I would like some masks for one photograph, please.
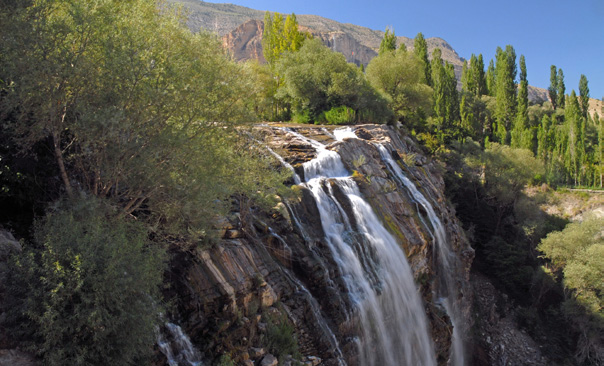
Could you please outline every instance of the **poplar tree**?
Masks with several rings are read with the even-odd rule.
[[[558,91],[558,82],[557,69],[555,65],[551,65],[550,70],[550,85],[548,89],[548,94],[553,108],[556,109],[558,105],[557,103],[558,101],[557,93]]]
[[[414,53],[421,63],[424,71],[425,82],[428,86],[432,86],[431,69],[430,62],[428,58],[428,54],[427,43],[422,33],[421,32],[416,35],[414,42]]]
[[[501,143],[508,143],[508,136],[512,122],[515,116],[516,108],[516,86],[515,82],[516,72],[516,57],[515,50],[509,44],[504,52],[499,46],[496,55],[496,100],[497,104],[495,113],[497,124],[496,135]]]
[[[560,108],[565,108],[565,90],[564,75],[563,71],[560,67],[558,70],[557,83],[557,106]]]
[[[587,118],[589,106],[589,99],[590,97],[589,92],[588,81],[585,75],[583,73],[580,78],[579,85],[579,90],[581,110],[583,117],[583,118]]]
[[[387,27],[383,38],[380,44],[379,51],[379,55],[381,55],[387,52],[395,51],[396,49],[396,36],[394,30],[388,27]]]
[[[486,83],[484,65],[483,55],[479,54],[474,65],[471,66],[473,70],[473,74],[476,79],[476,91],[475,95],[478,96],[484,95],[488,93]]]
[[[512,147],[520,147],[532,150],[532,134],[528,128],[528,86],[526,64],[524,55],[521,55],[519,63],[520,65],[520,76],[519,74],[520,81],[517,100],[517,111],[513,130],[511,136],[511,143]]]
[[[570,96],[564,113],[565,119],[565,131],[568,137],[568,140],[564,155],[565,167],[571,179],[573,179],[575,185],[580,184],[580,174],[579,170],[583,155],[584,150],[583,141],[583,126],[579,103],[578,102],[575,91],[573,90]]]
[[[451,127],[459,121],[459,104],[456,86],[456,81],[452,64],[444,64],[441,57],[441,50],[437,47],[433,53],[431,66],[432,72],[433,88],[434,110],[434,116],[436,120],[436,126],[439,131],[439,138],[442,144],[451,136]]]
[[[495,68],[493,59],[491,59],[487,70],[486,77],[486,84],[487,94],[494,97],[496,93],[496,81]]]

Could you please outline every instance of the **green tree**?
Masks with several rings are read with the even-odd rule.
[[[583,119],[581,115],[580,107],[574,89],[570,96],[565,109],[565,131],[568,137],[568,141],[565,153],[565,166],[567,169],[571,179],[573,179],[575,185],[580,184],[581,180],[580,168],[584,153],[584,126]]]
[[[414,42],[414,53],[418,59],[421,63],[424,71],[424,81],[428,86],[432,86],[430,62],[428,58],[428,52],[427,43],[422,33],[421,32],[416,35]]]
[[[395,33],[393,29],[388,27],[387,27],[385,31],[384,35],[381,41],[378,54],[381,55],[387,52],[392,52],[396,50],[396,41],[397,41]]]
[[[554,109],[556,109],[558,105],[557,103],[558,101],[558,74],[557,69],[555,65],[551,65],[550,70],[550,85],[548,89],[548,95]]]
[[[355,65],[347,63],[343,55],[333,51],[326,47],[318,40],[310,40],[305,42],[299,52],[285,54],[277,64],[277,73],[282,76],[284,81],[277,94],[282,98],[287,99],[293,106],[295,113],[302,114],[306,113],[312,121],[316,121],[322,113],[336,107],[345,106],[354,109],[358,119],[364,120],[368,118],[374,122],[386,122],[390,117],[385,99],[370,85],[361,72]]]
[[[564,75],[563,71],[560,67],[558,70],[557,81],[557,101],[556,103],[557,107],[561,108],[565,108],[565,94],[566,88],[565,90]]]
[[[516,56],[515,51],[512,46],[508,45],[505,51],[498,47],[496,57],[496,92],[497,108],[495,112],[497,123],[497,128],[495,132],[500,143],[509,143],[509,133],[511,129],[511,124],[516,114],[516,86],[515,82],[516,74]]]
[[[520,147],[528,149],[532,151],[532,134],[529,128],[528,107],[528,84],[525,58],[522,54],[519,61],[520,67],[520,82],[517,99],[517,110],[513,129],[511,135],[511,147]]]
[[[119,4],[112,0],[90,1],[44,0],[11,15],[12,22],[19,25],[17,37],[27,36],[25,49],[21,43],[2,43],[1,69],[5,79],[14,85],[3,100],[3,115],[10,114],[15,118],[8,123],[23,149],[30,149],[40,141],[52,140],[62,181],[68,195],[75,196],[75,186],[95,196],[112,198],[122,209],[124,215],[141,215],[163,230],[206,237],[211,219],[222,206],[216,202],[237,192],[260,198],[277,182],[267,161],[251,159],[249,142],[234,130],[254,117],[251,113],[253,88],[246,68],[228,60],[216,37],[204,32],[193,34],[186,28],[177,11],[167,7],[160,13],[154,0],[136,0]],[[239,163],[244,174],[235,173]],[[252,178],[259,170],[264,172]]]
[[[437,48],[433,53],[431,68],[432,70],[434,123],[435,127],[439,134],[439,140],[443,143],[451,138],[454,133],[453,126],[457,125],[459,121],[459,105],[458,94],[456,88],[457,84],[452,65],[444,63],[441,57],[441,50]]]
[[[486,77],[486,84],[487,94],[490,96],[494,97],[496,94],[496,79],[495,68],[493,59],[491,59],[487,70]]]
[[[267,11],[264,17],[264,26],[262,42],[263,54],[268,64],[273,66],[285,52],[295,52],[300,49],[305,39],[309,38],[308,33],[300,32],[296,16],[294,13],[285,17],[278,13],[271,14]]]
[[[424,70],[421,62],[413,53],[400,49],[395,52],[390,52],[379,55],[370,62],[366,71],[367,78],[373,87],[389,96],[390,107],[401,121],[412,127],[421,127],[417,124],[423,123],[422,118],[428,114],[431,108],[431,95],[432,91],[424,82]]]
[[[589,106],[589,101],[590,97],[589,92],[588,81],[585,75],[583,73],[580,78],[579,85],[579,90],[581,110],[583,117],[583,118],[587,118],[588,114]]]
[[[591,216],[581,222],[570,223],[563,231],[549,233],[538,247],[552,263],[555,269],[563,274],[563,282],[565,289],[566,301],[562,308],[567,316],[571,317],[575,325],[580,331],[576,355],[577,361],[583,364],[591,364],[595,365],[604,363],[604,350],[602,346],[602,332],[604,328],[604,284],[601,279],[604,272],[604,242],[602,235],[603,219]]]
[[[124,220],[113,207],[95,198],[79,198],[55,206],[35,228],[35,244],[18,257],[13,268],[12,288],[16,296],[21,295],[21,306],[12,312],[22,312],[26,320],[17,326],[27,331],[31,349],[41,356],[47,365],[138,365],[149,361],[155,340],[154,329],[159,319],[159,287],[162,282],[165,254],[158,246],[148,241],[144,226],[133,220]]]

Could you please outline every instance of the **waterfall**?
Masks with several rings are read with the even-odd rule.
[[[424,308],[413,280],[413,276],[405,255],[396,240],[381,223],[369,204],[363,199],[357,186],[344,166],[338,153],[327,149],[323,144],[292,131],[286,131],[310,144],[317,150],[317,158],[303,164],[305,180],[302,184],[312,192],[319,210],[326,241],[340,270],[354,308],[352,315],[358,317],[360,337],[356,342],[359,350],[359,363],[364,366],[386,366],[415,365],[430,366],[436,364],[432,343],[428,331]]]
[[[453,275],[456,273],[457,260],[446,238],[446,231],[441,221],[435,212],[431,204],[409,179],[405,175],[402,170],[392,157],[390,152],[381,144],[376,144],[382,159],[386,164],[391,173],[402,186],[411,194],[412,198],[424,208],[432,227],[431,234],[434,240],[437,253],[436,260],[438,271],[438,286],[437,295],[450,318],[453,326],[453,351],[450,360],[450,364],[454,366],[463,366],[465,363],[463,341],[460,330],[463,323],[461,314],[454,301],[452,294],[455,293],[456,285]]]
[[[189,338],[182,330],[180,326],[167,322],[164,327],[167,332],[162,332],[157,328],[157,343],[160,350],[165,356],[167,359],[169,366],[203,366],[200,353],[192,344]]]

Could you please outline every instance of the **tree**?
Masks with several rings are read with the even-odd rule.
[[[266,160],[249,158],[250,145],[235,128],[254,118],[251,111],[253,89],[246,68],[228,60],[217,38],[204,31],[193,35],[184,25],[177,11],[167,7],[160,12],[153,0],[135,0],[118,4],[113,0],[87,1],[38,1],[10,18],[21,27],[7,38],[27,36],[25,49],[20,43],[2,43],[1,69],[5,79],[14,85],[3,99],[2,114],[14,116],[9,125],[15,138],[26,151],[41,141],[52,140],[59,170],[67,195],[74,196],[77,188],[96,196],[110,198],[122,209],[124,215],[140,215],[164,230],[190,234],[198,239],[207,238],[211,219],[223,206],[217,203],[237,192],[260,198],[276,183]],[[231,173],[225,166],[236,167],[239,163],[248,174]],[[250,182],[243,181],[259,171],[265,172]]]
[[[529,121],[528,116],[528,86],[526,66],[524,55],[521,55],[519,65],[520,63],[520,82],[517,99],[517,111],[513,130],[511,134],[511,147],[520,147],[528,149],[532,151],[532,135],[528,125]]]
[[[18,325],[27,330],[30,347],[49,365],[138,365],[144,363],[152,354],[155,341],[154,329],[159,319],[160,306],[159,287],[162,282],[165,254],[157,245],[149,242],[143,225],[133,220],[123,220],[117,211],[100,200],[92,198],[80,198],[58,204],[35,228],[35,246],[31,246],[16,260],[11,285],[14,295],[20,295],[21,307],[12,310],[21,313],[27,320]]]
[[[396,37],[393,29],[387,27],[381,42],[380,45],[378,54],[380,55],[385,53],[387,52],[391,52],[396,50]]]
[[[370,62],[366,71],[367,78],[373,87],[389,96],[389,106],[401,121],[413,127],[422,122],[422,117],[428,114],[431,108],[431,95],[432,91],[424,82],[424,70],[421,60],[413,53],[400,49],[395,52],[390,52],[379,55]]]
[[[557,103],[558,101],[558,78],[557,69],[555,65],[551,65],[550,70],[550,85],[548,89],[548,95],[554,109],[556,109],[558,105]]]
[[[589,92],[588,81],[585,75],[583,73],[580,78],[579,85],[579,90],[581,110],[583,116],[586,120],[588,114],[589,106],[589,101],[590,97]]]
[[[355,65],[347,63],[343,55],[333,51],[326,47],[318,40],[310,40],[305,42],[299,52],[285,54],[276,65],[277,73],[283,77],[283,84],[277,93],[280,97],[288,100],[292,105],[295,113],[307,115],[311,121],[316,121],[322,113],[336,107],[345,106],[354,109],[358,119],[370,118],[375,122],[386,122],[390,116],[387,110],[386,100],[368,83],[364,76]]]
[[[424,81],[428,86],[432,86],[430,62],[428,58],[428,54],[427,43],[422,33],[421,32],[416,35],[414,42],[414,53],[417,58],[421,62],[424,73]]]
[[[565,90],[564,75],[563,71],[560,67],[558,70],[557,83],[557,101],[556,103],[559,108],[565,108]]]
[[[496,92],[497,108],[495,113],[497,121],[496,135],[501,143],[509,143],[509,133],[511,129],[511,124],[516,114],[516,86],[515,82],[516,74],[516,56],[515,51],[512,46],[508,45],[505,51],[498,47],[496,57]]]
[[[493,59],[491,59],[487,70],[486,79],[486,84],[487,94],[490,96],[494,97],[496,94],[496,81],[495,68]]]
[[[538,247],[552,263],[555,269],[563,274],[563,284],[567,291],[565,291],[566,300],[562,308],[567,316],[571,316],[575,325],[580,331],[576,355],[578,363],[595,365],[604,363],[604,350],[602,346],[602,329],[604,329],[604,285],[602,281],[602,274],[604,270],[604,241],[601,233],[604,222],[602,218],[591,216],[580,222],[572,222],[562,231],[549,233],[542,241]]]
[[[435,126],[440,136],[441,143],[447,141],[452,137],[453,131],[453,126],[457,124],[459,120],[459,105],[458,94],[456,88],[457,83],[452,65],[443,63],[441,56],[441,50],[437,47],[433,53],[431,68],[432,70],[433,92],[433,108],[434,112]]]
[[[305,39],[309,37],[308,33],[300,32],[298,23],[295,14],[293,13],[285,18],[280,13],[275,13],[271,16],[270,12],[266,11],[264,18],[264,26],[262,42],[263,54],[268,64],[272,67],[285,52],[295,52],[299,50]]]
[[[584,154],[584,126],[583,119],[581,115],[580,107],[574,89],[570,96],[565,109],[565,130],[568,137],[568,141],[565,153],[565,165],[571,178],[574,179],[574,184],[576,185],[581,183],[580,167]]]

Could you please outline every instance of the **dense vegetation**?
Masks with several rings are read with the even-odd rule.
[[[192,34],[184,25],[179,10],[150,0],[118,1],[40,1],[5,1],[0,11],[0,89],[2,207],[15,207],[18,214],[3,213],[3,223],[27,239],[25,255],[14,264],[12,322],[16,334],[21,334],[31,347],[49,365],[139,364],[150,355],[154,341],[154,328],[163,305],[159,295],[166,249],[171,242],[184,247],[211,244],[214,218],[228,206],[232,195],[240,195],[259,204],[269,203],[282,187],[283,175],[273,169],[270,159],[244,134],[245,121],[253,121],[255,92],[251,70],[228,59],[215,36],[207,33]]]
[[[575,363],[602,364],[602,253],[601,219],[572,224],[559,233],[566,223],[539,210],[536,200],[524,194],[525,185],[543,185],[543,196],[554,185],[603,186],[603,118],[588,113],[589,86],[583,74],[578,89],[566,95],[563,70],[551,66],[550,101],[532,105],[528,99],[528,77],[524,55],[519,58],[519,73],[514,47],[499,48],[485,71],[483,55],[473,55],[463,70],[460,90],[452,66],[442,60],[439,48],[430,56],[422,33],[416,35],[413,51],[397,45],[394,30],[387,30],[377,56],[366,66],[354,65],[299,29],[295,15],[266,14],[263,47],[266,64],[231,62],[214,35],[203,32],[194,34],[184,27],[180,10],[152,0],[115,1],[55,0],[6,1],[0,11],[0,204],[15,211],[0,213],[0,223],[26,239],[25,253],[14,261],[9,284],[12,292],[10,325],[47,364],[138,364],[148,356],[162,300],[158,292],[167,245],[186,247],[213,244],[213,223],[235,196],[258,205],[268,204],[276,194],[288,194],[282,183],[286,176],[273,169],[271,156],[261,152],[244,129],[253,120],[290,120],[303,123],[349,124],[366,122],[399,124],[446,164],[448,192],[477,250],[476,268],[488,273],[521,305],[521,322],[533,333],[558,346],[552,357],[564,360],[575,351]],[[294,348],[277,335],[292,332],[283,321],[274,327],[273,348]],[[572,342],[575,334],[581,335],[578,345]]]

